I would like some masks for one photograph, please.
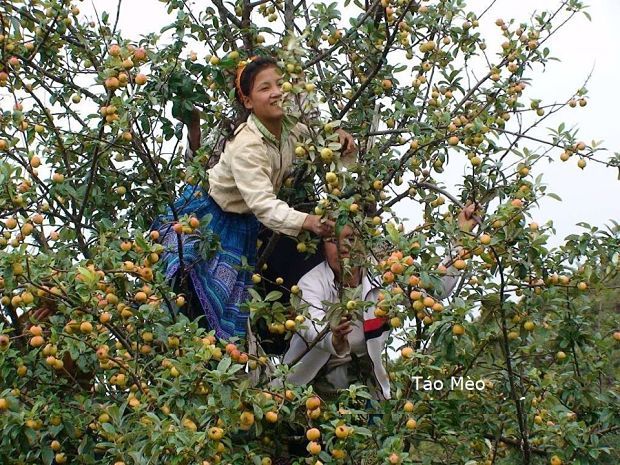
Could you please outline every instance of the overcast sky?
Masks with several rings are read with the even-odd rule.
[[[620,106],[618,79],[620,75],[620,37],[618,25],[620,18],[620,0],[590,0],[592,5],[588,10],[592,17],[591,23],[581,14],[554,37],[550,44],[552,55],[559,58],[562,62],[551,62],[544,73],[536,73],[529,97],[541,98],[546,102],[563,101],[582,85],[592,70],[592,76],[588,84],[588,106],[581,109],[567,109],[559,118],[545,126],[557,127],[560,121],[565,121],[569,127],[576,125],[580,128],[580,139],[589,142],[593,140],[604,141],[603,145],[614,153],[620,151],[620,132],[618,113]],[[575,224],[582,221],[601,226],[609,223],[610,218],[620,221],[620,183],[617,170],[590,163],[583,171],[576,166],[576,159],[572,158],[566,163],[561,163],[557,152],[555,164],[541,163],[535,174],[544,171],[544,179],[549,186],[549,191],[557,193],[563,199],[562,203],[549,199],[543,201],[540,210],[534,212],[534,220],[541,224],[552,218],[558,233],[558,240],[569,234],[580,230]],[[119,25],[125,37],[138,39],[142,34],[157,31],[172,20],[165,11],[165,5],[157,0],[125,1],[122,6]],[[499,39],[497,29],[493,24],[496,18],[527,20],[535,9],[544,6],[551,8],[560,2],[553,0],[498,0],[482,22],[485,37]],[[420,222],[419,212],[412,203],[400,209],[399,213],[412,219],[413,224]],[[109,0],[92,0],[92,4],[101,12],[106,9],[112,14],[117,3]],[[448,174],[442,179],[448,186],[452,175],[457,183],[462,171]],[[92,6],[86,3],[80,5],[84,13],[90,14]],[[470,5],[488,5],[487,1],[475,0]],[[456,188],[450,191],[456,195]],[[206,5],[201,0],[198,5]]]

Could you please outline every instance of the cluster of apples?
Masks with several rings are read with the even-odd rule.
[[[116,44],[112,44],[108,49],[108,59],[106,63],[106,67],[103,73],[104,77],[103,85],[107,90],[112,92],[121,87],[126,87],[128,83],[132,80],[135,85],[140,86],[146,84],[148,79],[146,75],[140,72],[131,72],[147,60],[147,52],[143,47],[137,48],[131,45],[123,46]]]

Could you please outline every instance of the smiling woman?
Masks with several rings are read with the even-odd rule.
[[[295,210],[276,196],[292,166],[295,144],[305,132],[305,126],[296,124],[285,115],[282,106],[281,74],[274,60],[268,57],[253,57],[238,66],[235,82],[236,97],[251,114],[246,122],[239,126],[226,146],[219,163],[208,171],[209,181],[208,190],[188,184],[174,206],[177,216],[189,215],[201,220],[210,214],[209,230],[220,238],[221,250],[208,260],[200,255],[201,233],[196,227],[184,229],[175,223],[172,208],[158,225],[166,251],[162,260],[167,279],[175,280],[177,287],[191,294],[189,301],[196,307],[185,310],[191,316],[206,316],[202,324],[215,332],[220,339],[245,335],[248,313],[238,308],[247,298],[247,290],[251,282],[252,267],[256,264],[256,246],[259,222],[271,230],[290,236],[297,236],[303,229],[321,236],[330,235],[334,222],[322,222],[320,217]],[[350,138],[349,134],[343,134],[343,138]],[[242,268],[244,261],[249,267]]]
[[[252,112],[273,135],[280,138],[282,131],[282,120],[284,113],[282,106],[282,99],[283,93],[281,88],[282,82],[281,74],[271,59],[253,57],[248,65],[243,65],[242,71],[237,73],[238,79],[236,83],[236,96],[246,109]],[[266,67],[258,73],[252,73],[253,68],[261,67],[261,63],[271,63],[273,66]],[[251,67],[246,72],[245,67]]]

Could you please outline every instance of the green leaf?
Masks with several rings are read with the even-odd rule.
[[[146,462],[146,458],[141,451],[133,451],[129,452],[129,454],[133,459],[133,463],[140,465],[145,464]]]
[[[99,281],[99,278],[97,274],[93,272],[89,269],[84,267],[78,267],[77,269],[80,274],[84,276],[84,281],[82,281],[90,287],[94,287]]]
[[[225,357],[218,363],[217,370],[217,371],[221,373],[225,373],[229,368],[232,362],[230,358],[229,357]]]
[[[111,434],[116,432],[116,430],[113,424],[106,422],[101,424],[102,429],[106,432]]]
[[[268,302],[271,302],[279,300],[282,296],[283,295],[282,292],[274,290],[268,293],[264,300]]]
[[[335,236],[338,238],[341,232],[348,222],[348,212],[342,211],[339,215],[336,221],[335,230]]]
[[[52,462],[54,458],[54,453],[51,448],[52,447],[46,446],[44,448],[43,446],[41,453],[42,461],[44,465],[51,465]]]
[[[398,243],[400,238],[400,234],[396,227],[393,223],[392,224],[391,222],[386,225],[386,229],[390,238],[392,242],[396,244]]]
[[[358,426],[356,426],[355,429],[355,434],[358,435],[368,437],[373,437],[373,434],[371,430],[367,428]]]
[[[262,301],[262,297],[261,296],[255,289],[251,288],[249,288],[248,291],[253,301]]]
[[[143,233],[137,232],[135,235],[135,241],[138,246],[144,250],[148,250],[149,249],[149,245],[146,241],[142,234]]]

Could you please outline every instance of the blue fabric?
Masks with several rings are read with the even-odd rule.
[[[207,260],[200,255],[199,246],[200,232],[181,234],[184,270],[180,270],[177,234],[172,230],[173,218],[170,210],[153,226],[160,231],[161,240],[166,250],[161,258],[167,279],[171,280],[179,271],[187,273],[193,284],[196,294],[210,327],[219,338],[244,337],[249,313],[240,309],[240,304],[247,300],[252,271],[239,269],[244,256],[252,269],[256,263],[256,248],[259,223],[254,215],[224,212],[210,196],[201,187],[188,185],[174,205],[179,217],[190,214],[202,220],[206,215],[212,215],[208,227],[220,240],[221,246],[214,256]]]

